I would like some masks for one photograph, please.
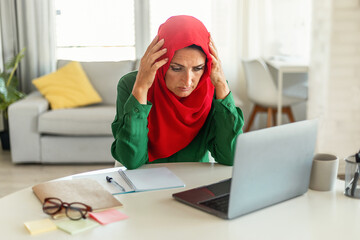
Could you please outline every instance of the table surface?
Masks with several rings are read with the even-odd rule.
[[[285,69],[287,73],[288,72],[292,72],[290,71],[292,70],[296,72],[307,72],[309,67],[309,65],[307,62],[303,61],[284,61],[270,60],[266,60],[266,63],[277,69]]]
[[[231,176],[232,168],[214,163],[175,163],[170,164],[160,164],[148,165],[144,167],[167,167],[185,182],[186,188],[180,188],[127,194],[115,195],[125,206],[119,210],[130,217],[126,220],[95,228],[75,235],[71,235],[59,230],[32,236],[26,230],[23,223],[49,217],[42,212],[40,203],[29,187],[4,197],[0,199],[0,232],[4,239],[65,239],[192,239],[329,239],[358,239],[360,220],[360,200],[350,198],[343,195],[344,181],[337,180],[336,190],[329,192],[319,192],[311,190],[299,197],[269,207],[232,220],[224,220],[178,202],[171,197],[173,193],[219,181]]]

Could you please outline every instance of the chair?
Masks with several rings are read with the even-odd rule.
[[[249,121],[245,130],[246,133],[251,129],[253,122],[257,113],[262,112],[267,112],[267,127],[272,127],[272,119],[276,125],[277,101],[278,95],[278,91],[267,66],[262,59],[257,59],[255,60],[244,60],[242,61],[245,73],[247,88],[248,97],[255,105],[250,116]],[[296,121],[294,117],[290,106],[305,100],[304,98],[294,97],[283,95],[282,100],[282,113],[287,115],[291,123]]]

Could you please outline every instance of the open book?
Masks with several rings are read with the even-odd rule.
[[[146,191],[173,188],[184,187],[185,185],[182,180],[178,178],[175,174],[165,167],[158,168],[152,168],[129,170],[124,170],[120,169],[117,171],[105,173],[82,176],[77,176],[73,178],[89,178],[97,180],[102,186],[112,194],[121,194],[125,193]],[[106,179],[107,176],[112,178],[113,183],[109,183]],[[121,187],[117,186],[120,185]]]

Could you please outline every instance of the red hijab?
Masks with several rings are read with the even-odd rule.
[[[154,82],[148,93],[148,99],[153,105],[148,117],[148,126],[149,130],[148,135],[148,151],[149,161],[151,162],[157,159],[169,157],[185,147],[193,140],[203,126],[210,111],[214,92],[214,87],[211,82],[210,77],[212,59],[209,50],[210,36],[204,24],[194,17],[181,15],[172,17],[160,26],[158,32],[159,40],[164,39],[165,40],[163,48],[167,48],[167,52],[162,58],[169,58],[168,62],[157,71]],[[206,55],[206,68],[196,88],[190,95],[184,98],[180,98],[169,91],[165,83],[165,75],[169,67],[175,51],[189,46],[194,44],[200,46]]]

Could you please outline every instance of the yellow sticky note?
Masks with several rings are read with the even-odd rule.
[[[41,219],[43,220],[39,220],[26,222],[24,224],[27,229],[32,235],[55,230],[57,229],[57,226],[49,219]]]
[[[73,220],[67,219],[64,220],[56,221],[56,224],[58,228],[70,234],[76,234],[95,227],[100,225],[96,222],[88,219]]]

